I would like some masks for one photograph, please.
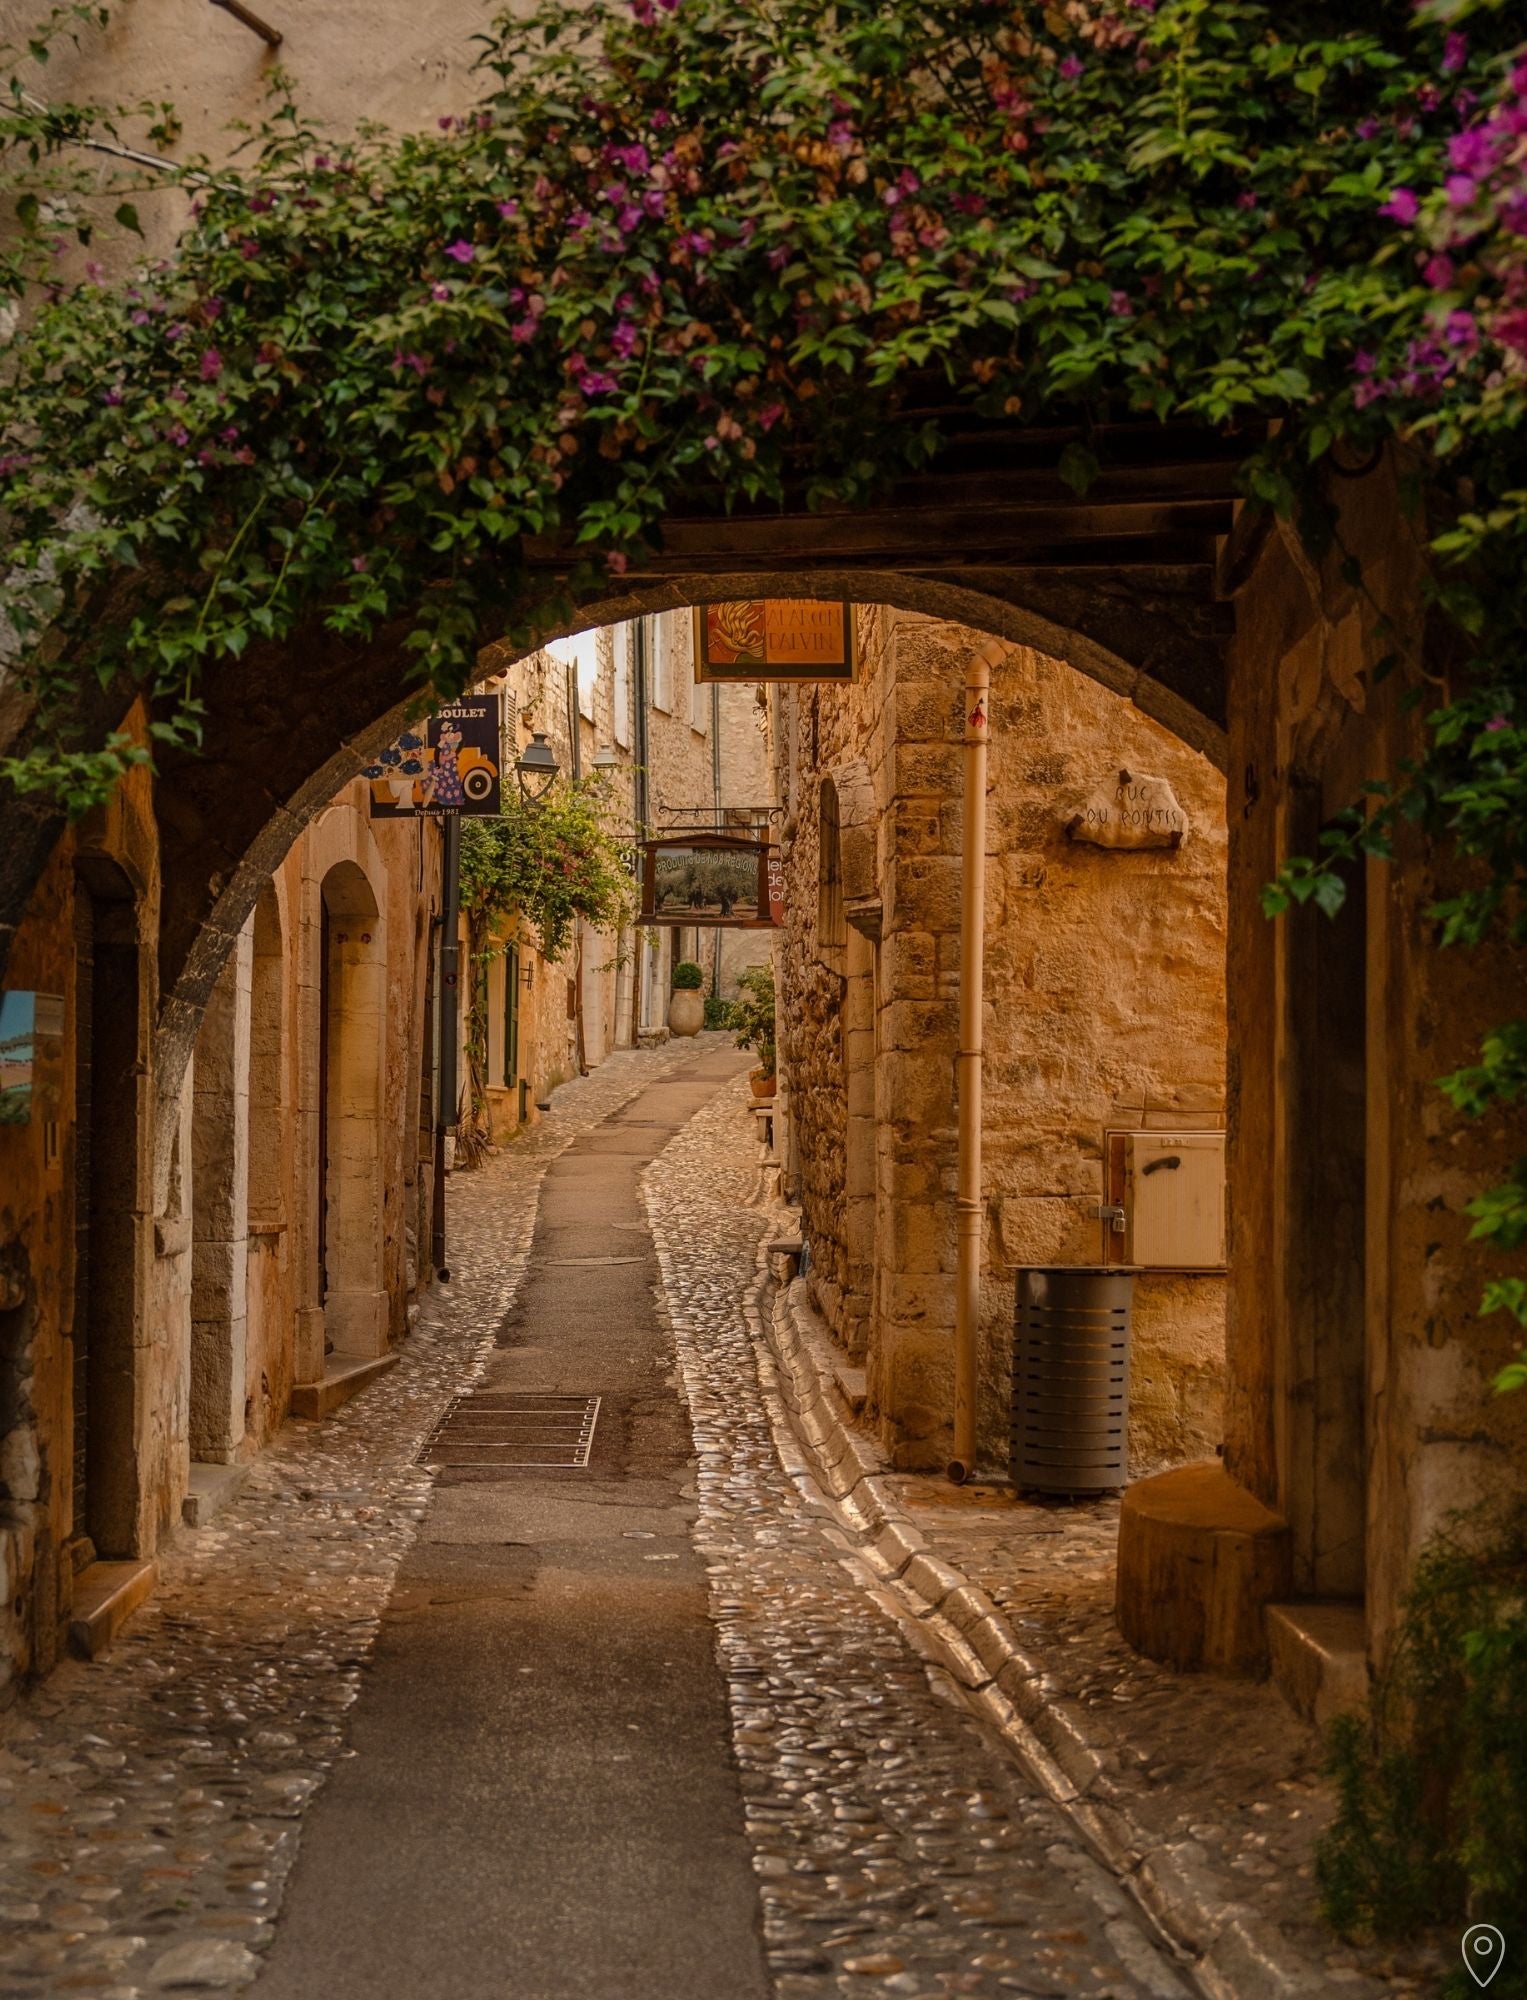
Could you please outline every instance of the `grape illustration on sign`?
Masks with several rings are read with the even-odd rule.
[[[853,681],[855,658],[853,606],[845,602],[802,599],[728,601],[694,609],[696,676],[701,681],[733,682],[774,681]]]
[[[1073,840],[1116,850],[1131,850],[1181,847],[1190,830],[1187,815],[1166,779],[1121,769],[1116,776],[1101,783],[1067,822],[1067,832]]]

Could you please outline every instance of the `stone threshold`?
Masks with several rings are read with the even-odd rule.
[[[395,1350],[376,1357],[356,1357],[336,1353],[327,1358],[323,1377],[320,1381],[293,1385],[290,1413],[294,1419],[313,1421],[322,1420],[395,1365],[399,1357]]]
[[[1272,1678],[1291,1706],[1306,1721],[1322,1728],[1340,1714],[1361,1709],[1369,1697],[1365,1615],[1362,1601],[1312,1601],[1266,1605],[1265,1614]]]
[[[70,1649],[81,1659],[95,1660],[109,1648],[132,1613],[141,1606],[158,1584],[159,1562],[152,1560],[96,1561],[86,1566],[74,1579],[73,1603],[69,1627]]]
[[[182,1503],[182,1520],[187,1527],[197,1529],[207,1526],[216,1515],[243,1487],[249,1472],[249,1462],[218,1462],[193,1460],[190,1466],[188,1489]]]
[[[1237,1899],[1235,1881],[1209,1866],[1197,1842],[1164,1840],[1137,1821],[1126,1789],[1108,1774],[1112,1745],[1099,1737],[1084,1707],[1057,1694],[1042,1661],[1024,1649],[995,1600],[932,1549],[897,1497],[883,1453],[845,1419],[843,1399],[827,1360],[832,1344],[798,1277],[777,1285],[769,1270],[769,1237],[786,1234],[777,1215],[759,1251],[759,1273],[746,1302],[766,1395],[774,1391],[775,1440],[787,1470],[810,1499],[827,1500],[860,1559],[882,1586],[875,1594],[928,1660],[951,1676],[969,1706],[997,1731],[1028,1776],[1066,1814],[1090,1852],[1128,1888],[1211,2000],[1318,2000],[1332,1990],[1327,1970],[1300,1953],[1275,1925]],[[1377,1990],[1362,1978],[1342,1984],[1351,2000]]]

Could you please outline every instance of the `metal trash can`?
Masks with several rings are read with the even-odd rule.
[[[1013,1477],[1020,1490],[1072,1494],[1120,1490],[1128,1480],[1128,1383],[1134,1271],[1119,1266],[1024,1267],[1017,1272],[1016,1327],[1013,1368],[1012,1429]]]

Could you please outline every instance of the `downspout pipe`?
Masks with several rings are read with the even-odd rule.
[[[954,1447],[947,1476],[961,1485],[974,1473],[977,1444],[978,1355],[983,1234],[982,1147],[984,955],[986,863],[986,808],[991,670],[1008,650],[1006,642],[992,639],[978,650],[967,665],[964,702],[959,1040],[955,1071],[958,1129],[956,1232]]]
[[[648,687],[647,616],[640,613],[630,624],[633,675],[633,819],[638,843],[648,838],[649,791],[648,786],[649,736]],[[643,997],[647,953],[637,925],[634,944],[632,995],[631,1048],[639,1048],[644,1016]],[[641,867],[641,847],[637,847],[636,866]]]

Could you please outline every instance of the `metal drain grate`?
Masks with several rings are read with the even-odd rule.
[[[465,1394],[451,1402],[418,1455],[418,1463],[441,1467],[497,1469],[577,1468],[588,1467],[601,1398],[550,1394],[513,1394],[491,1391]]]

